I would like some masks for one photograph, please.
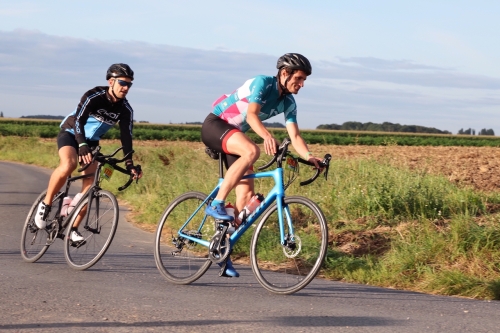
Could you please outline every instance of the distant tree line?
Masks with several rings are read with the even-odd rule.
[[[33,115],[31,116],[22,116],[19,118],[37,119],[42,119],[57,120],[61,120],[65,118],[64,116],[60,116],[46,115]]]
[[[369,122],[365,123],[350,121],[349,122],[345,122],[341,125],[333,124],[329,124],[321,125],[317,126],[317,129],[330,130],[344,130],[363,131],[386,132],[395,132],[418,133],[446,134],[453,134],[448,131],[444,131],[434,128],[415,125],[401,125],[397,123],[384,122],[380,124]]]
[[[457,134],[462,135],[476,135],[476,131],[475,130],[470,128],[465,130],[463,128],[459,130]],[[483,129],[477,134],[480,135],[487,135],[494,136],[495,134],[493,130],[494,129]]]
[[[268,123],[270,122],[263,122],[263,124],[265,127],[274,128],[285,128],[285,125],[282,124],[278,122]],[[202,122],[187,122],[184,124],[189,125],[202,125]]]
[[[268,123],[270,122],[263,122],[263,124],[265,127],[272,128],[286,128],[286,126],[278,122]]]
[[[66,117],[65,116],[61,116],[45,115],[31,115],[29,116],[22,116],[19,118],[32,119],[39,119],[58,120],[62,120]],[[149,123],[149,121],[141,120],[140,119],[139,123]],[[3,117],[3,112],[1,116],[0,114],[0,117]],[[132,121],[135,123],[136,121],[137,120]]]

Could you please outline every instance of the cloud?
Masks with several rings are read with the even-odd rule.
[[[471,89],[500,89],[500,78],[496,78],[479,75],[474,75],[461,73],[451,68],[445,68],[418,64],[408,60],[388,60],[369,57],[363,58],[356,57],[352,58],[340,58],[338,63],[322,61],[320,64],[322,70],[317,74],[323,78],[327,78],[344,79],[361,81],[375,81],[427,87],[458,88]]]
[[[449,70],[451,69],[440,68],[440,67],[417,64],[411,61],[407,60],[392,60],[380,59],[372,57],[352,57],[348,58],[344,57],[339,57],[339,62],[347,64],[355,64],[359,65],[363,67],[370,68],[377,70],[436,70],[440,71],[445,70]]]
[[[223,49],[207,50],[145,43],[140,41],[109,41],[52,36],[35,31],[16,30],[11,32],[0,31],[0,110],[8,117],[38,114],[65,115],[72,111],[85,91],[97,85],[105,85],[105,73],[108,66],[116,62],[129,63],[136,73],[136,81],[128,97],[138,119],[156,123],[202,121],[210,111],[212,102],[224,93],[230,93],[247,79],[258,74],[276,75],[276,57],[270,55],[227,51]],[[299,123],[302,128],[315,128],[318,124],[342,123],[346,121],[398,122],[402,124],[434,127],[456,133],[459,128],[493,128],[500,134],[500,122],[494,116],[500,102],[498,95],[500,78],[460,73],[455,69],[416,63],[410,60],[391,60],[368,57],[338,58],[334,61],[311,60],[313,64],[313,74],[296,98],[299,110]],[[279,115],[272,120],[284,122]]]

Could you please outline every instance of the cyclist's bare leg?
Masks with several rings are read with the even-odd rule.
[[[93,177],[89,177],[87,178],[83,178],[82,181],[82,188],[81,192],[82,194],[87,192],[91,186],[93,182]],[[78,228],[81,222],[87,211],[87,206],[85,206],[79,213],[75,220],[74,225],[73,223],[73,228]],[[97,162],[94,163],[81,173],[84,175],[88,175],[93,173],[96,172],[97,166]]]
[[[239,213],[250,200],[254,194],[254,179],[246,179],[241,181],[235,186],[236,202],[235,216],[237,216]],[[251,169],[246,171],[245,175],[253,174],[254,173]],[[235,221],[238,227],[241,222],[236,219]]]
[[[226,148],[231,154],[235,154],[240,156],[229,168],[226,173],[223,181],[220,186],[216,199],[221,200],[225,200],[232,189],[241,182],[241,178],[257,160],[260,154],[260,149],[251,139],[241,132],[236,132],[226,141]]]
[[[77,165],[77,154],[74,147],[70,146],[64,146],[59,149],[59,154],[60,162],[59,166],[55,169],[50,178],[46,196],[44,200],[45,204],[51,205],[54,197],[62,187],[65,183],[67,178],[75,169]]]
[[[236,132],[226,141],[226,148],[229,153],[241,156],[228,168],[220,187],[216,199],[221,200],[225,200],[232,189],[236,187],[236,214],[243,208],[246,203],[246,198],[252,195],[254,186],[253,179],[249,180],[241,180],[241,176],[254,172],[250,169],[257,160],[260,154],[260,148],[242,132]],[[224,276],[238,277],[239,273],[234,268],[229,256],[224,266]],[[237,220],[235,224],[240,224]]]

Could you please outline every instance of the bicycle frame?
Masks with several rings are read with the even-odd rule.
[[[92,184],[87,191],[83,194],[78,203],[76,203],[75,208],[84,200],[87,199],[92,191],[96,192],[100,190],[100,172],[103,165],[102,163],[98,163],[96,171],[93,173],[71,177],[67,178],[65,191],[60,194],[64,197],[68,196],[70,187],[72,183],[78,180],[86,178],[95,177]],[[75,212],[74,208],[64,219],[64,224],[63,221],[63,217],[59,215],[61,214],[63,201],[61,199],[59,202],[57,219],[62,230],[66,228],[71,220]],[[89,217],[86,213],[86,218],[84,226],[88,226],[88,221]],[[92,201],[88,205],[87,210],[91,209]]]
[[[287,218],[287,224],[289,236],[294,237],[294,230],[290,212],[288,207],[284,207],[284,202],[286,186],[284,183],[284,176],[283,161],[287,154],[288,145],[292,142],[287,137],[282,143],[274,157],[268,164],[259,168],[261,170],[265,169],[275,162],[277,162],[277,167],[270,171],[264,171],[243,176],[242,179],[273,178],[274,182],[274,186],[269,192],[262,203],[246,218],[235,232],[230,235],[229,241],[231,248],[253,223],[276,201],[280,234],[280,242],[282,246],[287,246],[287,241],[285,231],[285,226],[283,220],[283,207]],[[223,180],[223,170],[222,153],[219,153],[219,181],[217,185],[202,203],[201,203],[184,223],[177,232],[178,236],[206,247],[210,247],[210,241],[201,239],[183,232],[195,215],[215,198]],[[326,154],[324,159],[321,163],[326,167],[325,180],[328,172],[328,165],[331,158],[331,154]],[[300,185],[305,185],[309,184],[317,178],[321,172],[318,168],[315,175],[308,180],[300,183]],[[207,220],[207,215],[204,215],[197,232],[200,233]],[[300,162],[314,167],[313,163],[297,158]]]
[[[57,214],[56,217],[59,223],[60,227],[64,230],[67,226],[73,215],[75,211],[74,209],[66,216],[64,217],[60,215],[60,214],[62,210],[63,200],[60,200],[58,204]],[[60,195],[63,198],[67,196],[68,196],[71,185],[74,182],[81,179],[88,178],[94,175],[93,172],[92,174],[75,176],[76,177],[68,177],[66,181],[66,186],[64,192],[61,192]],[[88,197],[89,190],[85,192],[82,196],[80,200],[75,206],[75,207],[83,200]],[[64,218],[64,223],[62,223]]]
[[[268,208],[276,201],[278,210],[278,219],[280,231],[281,244],[286,245],[285,234],[285,229],[283,221],[283,205],[285,194],[283,182],[283,168],[279,167],[271,171],[265,171],[244,176],[242,179],[273,178],[275,185],[269,192],[262,203],[258,206],[254,212],[246,218],[240,226],[229,238],[231,247],[232,247],[245,232],[261,215]],[[178,235],[189,240],[209,248],[210,241],[208,241],[191,236],[183,232],[184,228],[189,224],[193,217],[211,201],[217,194],[223,178],[219,178],[219,181],[217,185],[214,189],[181,227],[178,231]],[[287,216],[288,226],[290,232],[293,236],[293,229],[290,212],[285,207],[285,212]],[[205,216],[198,230],[199,232],[207,220],[207,216]]]

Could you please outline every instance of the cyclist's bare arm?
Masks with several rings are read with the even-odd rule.
[[[261,107],[258,103],[253,102],[249,104],[247,111],[247,122],[257,135],[258,135],[264,139],[264,147],[266,154],[270,155],[274,155],[276,152],[276,147],[280,144],[271,134],[266,128],[263,124],[261,120],[259,119],[258,114],[260,113]]]
[[[316,168],[320,168],[318,162],[322,160],[321,158],[317,158],[310,154],[309,149],[305,141],[301,136],[297,123],[287,123],[286,128],[292,143],[292,145],[298,154],[306,160],[310,162],[314,163]]]

